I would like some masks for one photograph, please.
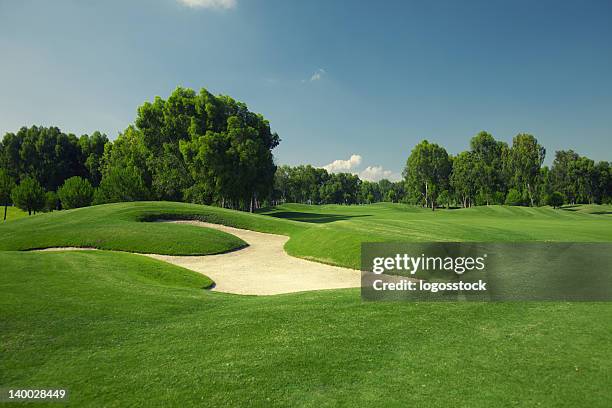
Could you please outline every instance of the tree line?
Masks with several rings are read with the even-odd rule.
[[[23,127],[15,133],[6,133],[0,145],[0,204],[7,206],[13,204],[31,213],[121,201],[158,200],[183,201],[251,211],[263,206],[289,202],[313,204],[366,204],[384,201],[413,204],[431,208],[499,204],[532,206],[612,202],[612,170],[609,161],[596,162],[571,150],[557,151],[551,167],[543,166],[546,151],[531,134],[518,134],[510,144],[496,140],[488,132],[481,132],[471,139],[469,150],[452,156],[442,146],[423,140],[412,149],[403,172],[403,180],[394,182],[384,179],[377,182],[366,181],[351,173],[329,173],[324,169],[306,165],[292,167],[275,165],[272,151],[280,142],[279,136],[271,131],[269,123],[262,115],[250,112],[245,104],[223,95],[214,96],[203,88],[198,92],[185,88],[178,88],[165,100],[159,97],[138,107],[136,120],[122,132],[114,142],[98,131],[80,136],[64,133],[57,127]]]
[[[310,165],[291,166],[283,165],[278,168],[275,175],[274,188],[271,200],[272,204],[278,204],[289,202],[312,204],[367,204],[384,201],[393,202],[401,202],[405,194],[404,182],[392,182],[386,179],[375,182],[362,180],[356,175],[348,173],[330,173],[322,168],[317,168]]]
[[[449,155],[443,147],[425,140],[415,146],[408,159],[404,171],[407,195],[405,201],[429,207],[458,205],[463,207],[494,204],[537,206],[548,205],[558,207],[564,204],[591,203],[604,204],[612,202],[612,170],[609,161],[596,162],[571,150],[556,151],[552,167],[543,166],[546,151],[533,135],[522,133],[514,137],[511,145],[495,140],[491,134],[482,131],[470,140],[470,149],[455,156]]]
[[[0,145],[0,198],[5,208],[12,203],[29,212],[124,201],[153,200],[185,201],[251,211],[258,207],[271,196],[276,171],[272,151],[280,142],[278,135],[270,130],[269,122],[261,115],[249,111],[245,104],[224,95],[215,96],[202,88],[198,94],[191,89],[178,87],[167,100],[157,97],[151,102],[146,102],[138,108],[136,120],[122,132],[114,142],[99,132],[79,137],[61,132],[57,127],[23,127],[16,133],[6,133]]]
[[[549,205],[556,207],[566,204],[589,203],[605,204],[612,202],[612,169],[608,161],[595,162],[570,150],[556,151],[552,167],[543,166],[546,151],[532,134],[519,134],[513,138],[512,145],[496,140],[491,134],[482,131],[470,140],[470,150],[451,156],[443,147],[425,140],[415,146],[408,157],[403,173],[403,181],[393,182],[385,179],[375,182],[361,180],[355,175],[345,173],[329,174],[325,169],[308,166],[280,166],[276,173],[273,197],[273,203],[292,202],[311,204],[365,204],[384,201],[418,205],[434,209],[441,206],[465,207],[494,204],[537,206]]]

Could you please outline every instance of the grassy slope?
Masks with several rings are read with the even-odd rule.
[[[222,252],[242,246],[244,242],[228,234],[198,227],[139,221],[161,218],[192,218],[260,231],[292,236],[285,249],[292,255],[358,269],[360,244],[364,241],[523,241],[536,240],[563,241],[612,241],[612,217],[580,211],[553,210],[549,208],[525,208],[496,206],[433,212],[425,209],[393,204],[379,204],[367,206],[322,206],[286,205],[263,213],[277,217],[251,214],[192,204],[163,202],[143,202],[114,204],[26,217],[0,226],[0,250],[18,250],[59,246],[80,246],[140,252],[151,252],[163,254],[206,254]],[[605,212],[608,207],[600,207],[600,212]]]
[[[569,406],[609,407],[612,403],[609,386],[612,369],[611,305],[578,303],[459,303],[362,303],[356,290],[327,291],[259,298],[205,292],[199,288],[207,283],[196,274],[137,255],[93,252],[71,253],[2,253],[0,338],[0,383],[4,386],[40,386],[69,387],[71,406],[390,406]]]
[[[287,219],[306,221],[315,227],[293,235],[285,247],[290,254],[359,269],[361,242],[394,241],[466,241],[489,242],[512,241],[612,241],[612,217],[578,211],[554,210],[550,208],[534,208],[495,206],[456,210],[440,210],[435,212],[425,209],[401,205],[384,203],[368,206],[313,206],[289,204],[264,213]],[[611,206],[598,206],[600,212],[611,211]]]
[[[362,303],[357,290],[329,291],[259,298],[227,295],[200,290],[210,282],[199,275],[136,255],[101,252],[57,253],[20,253],[0,251],[0,384],[15,386],[69,386],[73,406],[179,405],[194,406],[300,405],[471,406],[612,406],[612,394],[608,391],[612,370],[611,304],[585,303]],[[359,262],[354,251],[359,240],[527,240],[531,239],[612,241],[611,219],[606,214],[590,214],[578,211],[497,207],[435,212],[385,204],[359,207],[286,205],[273,212],[306,223],[178,203],[141,203],[113,205],[42,215],[0,225],[0,249],[58,245],[91,244],[92,235],[123,250],[127,244],[149,253],[169,247],[178,253],[208,249],[215,238],[194,227],[135,222],[165,214],[182,217],[189,215],[225,224],[291,235],[288,247],[292,253],[349,265]]]
[[[186,225],[179,226],[166,223],[139,222],[144,219],[154,219],[161,213],[173,214],[183,211],[190,214],[201,213],[206,207],[174,203],[140,203],[126,204],[122,203],[49,213],[23,218],[0,225],[0,250],[19,250],[63,246],[93,247],[103,249],[136,252],[182,255],[189,255],[219,253],[238,248],[245,245],[243,241],[231,235],[215,230]]]
[[[7,216],[6,221],[10,221],[28,216],[28,213],[15,207],[11,206],[10,205],[7,209]],[[4,206],[0,207],[0,224],[1,224],[4,217]]]

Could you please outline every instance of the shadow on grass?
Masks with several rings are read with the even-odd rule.
[[[361,217],[367,217],[371,215],[348,215],[328,214],[308,213],[302,212],[284,211],[282,212],[278,212],[266,214],[265,215],[277,218],[287,219],[300,222],[315,223],[327,223]]]

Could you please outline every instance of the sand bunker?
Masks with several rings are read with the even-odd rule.
[[[189,224],[223,231],[238,237],[250,245],[237,251],[216,255],[194,256],[175,256],[152,254],[141,254],[149,257],[160,260],[201,273],[211,278],[216,283],[212,290],[229,293],[248,295],[271,295],[316,290],[360,287],[361,271],[327,265],[289,256],[282,248],[290,237],[241,229],[197,221],[161,221],[182,224]],[[45,251],[91,250],[96,248],[59,247],[38,250]]]
[[[270,295],[315,290],[360,287],[360,271],[327,265],[289,256],[282,248],[289,238],[285,236],[258,232],[197,221],[170,221],[174,223],[195,225],[223,231],[236,236],[248,243],[248,247],[224,254],[200,256],[175,256],[148,254],[146,256],[165,261],[204,274],[215,281],[214,291],[250,295]]]

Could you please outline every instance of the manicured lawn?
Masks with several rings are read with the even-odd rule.
[[[337,205],[313,206],[289,204],[263,213],[285,219],[294,219],[311,227],[293,236],[285,247],[289,254],[359,269],[361,242],[409,241],[413,242],[456,241],[496,242],[505,241],[568,241],[575,242],[612,241],[612,218],[604,214],[592,214],[580,211],[581,207],[571,208],[576,211],[518,207],[497,206],[435,211],[397,204],[380,203],[366,206],[341,206]],[[605,212],[611,210],[612,206],[597,206],[588,209],[592,212]]]
[[[7,207],[7,214],[6,221],[10,221],[24,217],[28,217],[28,213],[15,207],[11,206]],[[0,207],[0,223],[4,218],[4,206]]]
[[[212,282],[202,275],[139,255],[101,251],[45,253],[13,251],[19,249],[66,245],[165,253],[213,253],[243,245],[236,237],[192,226],[142,222],[158,218],[197,218],[245,228],[290,235],[287,249],[293,254],[348,266],[359,266],[359,241],[444,240],[505,241],[511,240],[612,241],[612,225],[606,207],[570,210],[489,207],[435,212],[392,204],[353,207],[287,205],[256,215],[182,203],[124,203],[35,216],[0,224],[0,387],[69,387],[71,406],[432,406],[567,406],[612,407],[612,358],[612,303],[434,303],[362,302],[358,290],[337,290],[265,297],[229,295],[202,290]]]
[[[164,218],[193,218],[253,230],[287,235],[291,237],[285,248],[291,255],[358,269],[360,260],[360,242],[395,241],[478,241],[483,242],[543,240],[548,241],[612,241],[612,218],[604,214],[592,214],[581,211],[555,210],[548,208],[530,208],[495,206],[466,209],[433,211],[404,205],[383,203],[363,206],[313,206],[290,204],[256,214],[252,214],[199,205],[170,202],[141,202],[104,205],[26,217],[0,226],[0,250],[19,250],[60,246],[79,246],[136,252],[182,255],[208,254],[223,252],[243,246],[245,242],[219,231],[186,225],[176,225],[143,221]],[[609,207],[601,206],[600,212],[608,211]]]
[[[609,407],[612,403],[609,387],[612,370],[612,335],[610,328],[612,305],[579,303],[362,303],[356,290],[329,291],[258,298],[212,293],[199,289],[208,282],[197,274],[137,255],[96,252],[62,253],[27,253],[3,252],[2,256],[1,337],[0,385],[5,386],[53,386],[70,388],[70,406],[332,406],[526,406]]]

